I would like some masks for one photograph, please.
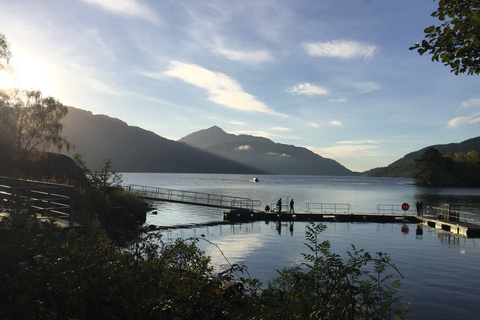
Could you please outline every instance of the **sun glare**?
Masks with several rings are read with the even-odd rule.
[[[17,86],[17,84],[14,76],[10,73],[4,71],[0,71],[0,88],[7,89],[12,88]]]
[[[21,53],[17,53],[12,60],[12,64],[16,74],[17,78],[17,86],[23,89],[32,90],[40,90],[45,95],[51,95],[51,90],[49,76],[49,71],[44,64],[33,57],[29,56],[22,55]]]

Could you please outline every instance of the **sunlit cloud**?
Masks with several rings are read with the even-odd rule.
[[[312,127],[316,127],[314,128],[319,127],[319,125],[315,123],[309,123],[308,125]]]
[[[448,126],[450,127],[454,127],[458,126],[463,125],[475,124],[480,122],[480,112],[469,116],[459,117],[452,119],[448,122]]]
[[[275,131],[291,131],[291,129],[290,128],[280,127],[274,127],[270,128],[270,130]]]
[[[273,59],[269,51],[263,50],[250,51],[232,50],[221,47],[216,47],[211,51],[216,54],[223,56],[228,59],[247,63],[256,64],[267,61]]]
[[[90,4],[96,5],[109,12],[123,16],[136,18],[154,23],[158,23],[159,19],[157,15],[145,5],[138,2],[134,0],[123,0],[119,1],[115,0],[82,0]]]
[[[242,134],[254,136],[263,137],[267,138],[273,136],[269,133],[264,131],[231,131],[230,134],[240,135]]]
[[[360,83],[356,83],[352,85],[355,88],[361,93],[366,93],[379,90],[381,89],[381,85],[377,83],[373,82],[362,82]]]
[[[470,99],[466,101],[464,101],[461,105],[462,108],[466,108],[476,106],[480,106],[480,98],[473,98],[475,99]]]
[[[254,96],[243,91],[243,89],[237,81],[222,73],[210,71],[198,65],[184,63],[177,61],[171,61],[169,69],[163,73],[166,76],[179,79],[185,82],[196,86],[206,90],[209,96],[209,100],[226,107],[242,111],[266,113],[283,117],[287,117],[286,115],[278,113],[271,109],[264,103],[260,101]]]
[[[242,150],[250,150],[251,148],[251,146],[249,145],[242,145],[238,147],[234,150],[244,151]]]
[[[274,156],[282,158],[290,158],[291,156],[287,154],[283,153],[282,154],[275,152],[268,152],[269,157],[270,156]]]
[[[367,60],[371,59],[378,49],[375,45],[369,45],[357,42],[344,40],[332,40],[334,41],[326,42],[307,43],[303,45],[308,54],[314,57],[331,57],[344,59],[348,59],[357,57],[361,57]]]
[[[343,141],[337,142],[338,146],[326,148],[322,148],[314,147],[307,146],[306,148],[324,157],[336,159],[348,158],[354,156],[373,156],[371,157],[385,156],[386,154],[380,151],[379,143],[377,141],[369,140],[360,140],[358,141]]]
[[[341,144],[359,145],[364,144],[379,144],[379,142],[374,140],[348,140],[346,141],[339,141],[336,143]]]
[[[318,86],[314,84],[308,83],[302,83],[287,89],[286,91],[293,94],[304,94],[309,96],[318,95],[325,95],[329,93],[329,91],[327,88]]]
[[[236,125],[245,126],[247,123],[246,122],[234,121],[229,121],[229,123]]]
[[[336,126],[342,126],[343,124],[339,121],[332,120],[330,123],[331,125]]]
[[[105,81],[100,80],[98,76],[100,74],[97,69],[75,64],[71,64],[71,67],[76,70],[74,74],[78,75],[77,76],[77,80],[81,80],[85,85],[85,87],[90,87],[94,91],[107,94],[114,95],[118,95],[119,93],[111,84]]]

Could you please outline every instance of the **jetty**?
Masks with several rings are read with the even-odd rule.
[[[366,213],[353,213],[319,212],[298,212],[294,213],[282,212],[272,212],[245,210],[230,210],[228,211],[224,211],[224,220],[235,222],[262,221],[305,221],[328,222],[365,222],[388,223],[399,222],[408,223],[420,223],[421,220],[414,214],[406,214],[396,213],[388,214]]]
[[[228,209],[223,212],[224,221],[230,223],[260,221],[291,221],[347,222],[402,223],[415,223],[421,226],[435,229],[442,232],[447,232],[462,237],[480,237],[480,215],[458,211],[460,206],[445,204],[440,207],[427,207],[425,212],[418,213],[413,210],[415,206],[411,206],[406,203],[400,204],[377,204],[374,213],[352,213],[350,203],[307,203],[305,212],[288,213],[288,205],[283,205],[280,212],[272,201],[272,210],[260,210],[261,201],[248,198],[199,192],[134,185],[130,185],[123,188],[137,194],[145,199],[172,202]],[[290,200],[285,195],[281,199]]]

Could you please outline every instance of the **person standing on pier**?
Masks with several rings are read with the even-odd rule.
[[[290,201],[289,205],[290,209],[289,208],[289,213],[295,213],[294,210],[294,202],[293,197]]]
[[[282,200],[280,197],[279,200],[278,199],[276,206],[277,204],[278,212],[279,213],[281,213],[282,205]]]

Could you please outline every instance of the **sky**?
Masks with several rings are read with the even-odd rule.
[[[44,96],[53,96],[66,105],[117,118],[175,141],[189,134],[215,125],[230,133],[263,136],[275,142],[308,148],[321,156],[333,159],[353,171],[363,171],[388,165],[409,153],[431,145],[458,142],[479,136],[480,122],[480,76],[454,75],[449,68],[408,48],[425,38],[423,29],[438,22],[430,16],[439,3],[432,0],[264,0],[260,1],[224,0],[197,1],[171,0],[152,1],[134,0],[24,0],[20,1],[0,0],[0,31],[8,40],[13,56],[11,63],[16,73],[16,87],[41,90]],[[7,85],[0,74],[0,85]]]

